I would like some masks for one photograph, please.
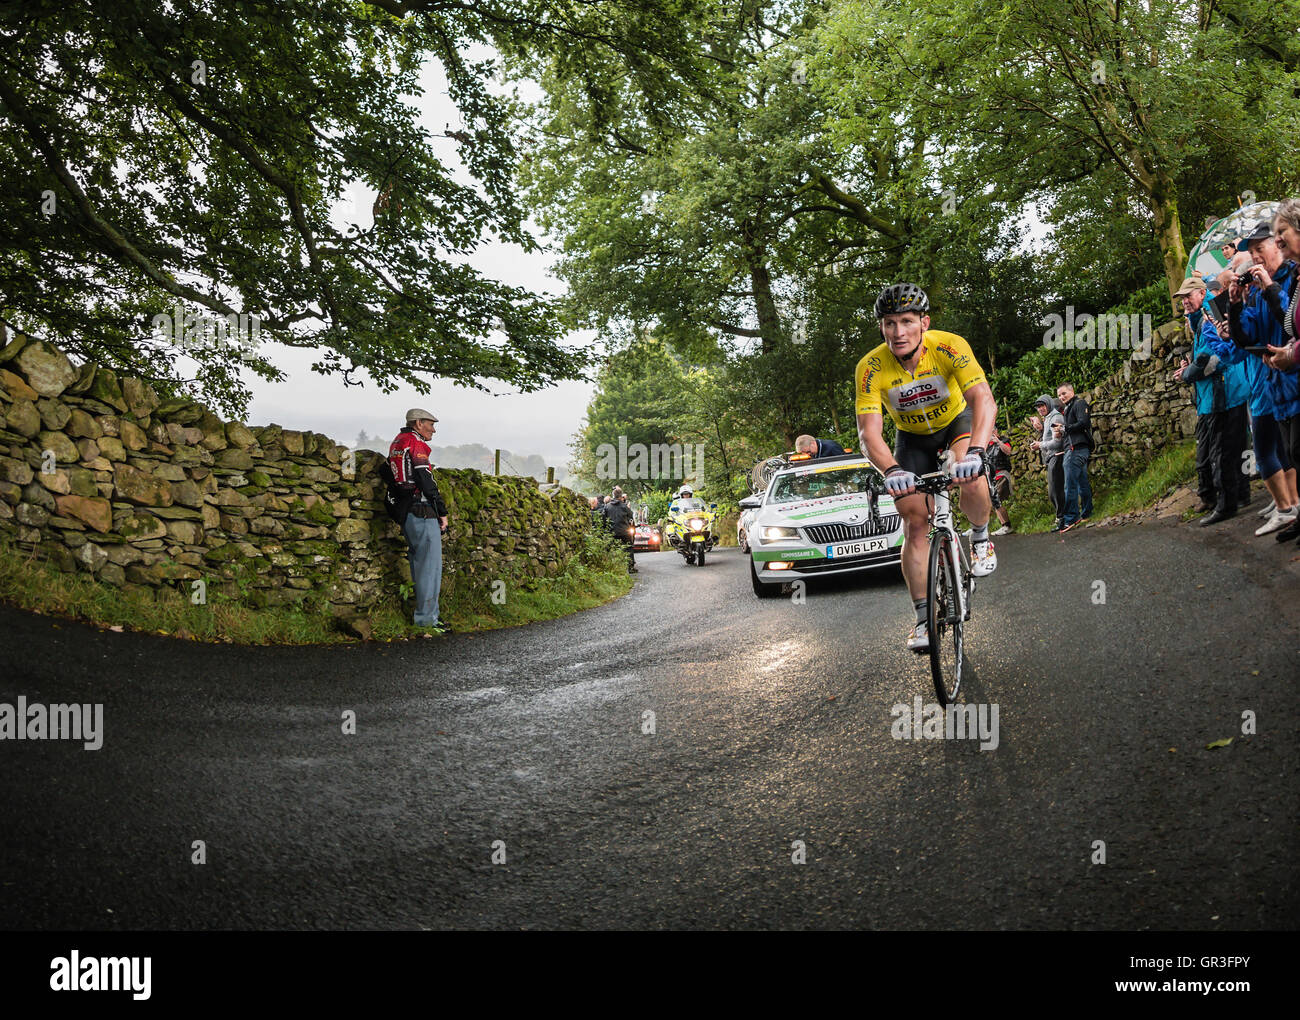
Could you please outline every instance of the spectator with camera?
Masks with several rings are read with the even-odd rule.
[[[1263,360],[1271,370],[1294,376],[1300,360],[1300,273],[1294,266],[1300,261],[1300,199],[1290,198],[1280,203],[1273,219],[1273,238],[1281,257],[1293,266],[1288,283],[1277,279],[1264,288],[1261,295],[1274,323],[1280,323],[1282,335],[1279,343],[1270,342]],[[1300,463],[1300,414],[1294,414],[1285,424],[1284,441],[1293,466]],[[1285,541],[1300,537],[1300,518],[1276,532],[1277,541]]]
[[[1249,390],[1242,365],[1224,363],[1210,348],[1220,338],[1207,311],[1207,290],[1201,279],[1187,278],[1174,296],[1180,299],[1193,340],[1192,361],[1185,357],[1172,375],[1174,379],[1195,387],[1198,492],[1202,502],[1198,509],[1209,511],[1200,521],[1201,526],[1208,526],[1235,516],[1240,506],[1249,501],[1249,478],[1242,469],[1242,452],[1245,447],[1247,431],[1246,402]]]
[[[1273,346],[1281,346],[1285,337],[1282,320],[1271,311],[1264,295],[1275,285],[1280,293],[1291,289],[1296,268],[1284,255],[1275,238],[1271,218],[1262,220],[1237,245],[1251,256],[1251,264],[1229,283],[1229,341],[1220,339],[1211,346],[1223,361],[1230,348],[1243,359],[1252,389],[1252,417],[1255,421],[1256,457],[1262,475],[1274,498],[1275,510],[1255,534],[1263,535],[1282,530],[1299,518],[1296,475],[1286,439],[1292,418],[1300,414],[1300,381],[1295,370],[1282,370],[1263,360]],[[1270,486],[1269,479],[1275,477],[1280,484]]]

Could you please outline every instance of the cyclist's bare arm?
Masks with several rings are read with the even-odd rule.
[[[972,409],[972,420],[971,437],[969,449],[986,450],[996,420],[997,406],[988,382],[981,382],[964,392],[964,397]]]

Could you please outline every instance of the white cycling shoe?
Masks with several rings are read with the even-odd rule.
[[[928,632],[928,624],[924,622],[918,622],[909,634],[907,641],[907,648],[919,654],[928,653],[930,646]]]
[[[993,543],[987,540],[972,543],[971,550],[971,572],[974,577],[983,577],[991,574],[997,569],[997,559]]]

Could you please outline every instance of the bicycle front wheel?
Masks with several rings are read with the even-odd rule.
[[[963,658],[963,614],[958,593],[961,581],[958,560],[959,552],[953,545],[954,539],[951,533],[944,532],[931,537],[927,590],[928,605],[927,618],[930,645],[929,650],[932,674],[939,703],[944,706],[956,699],[962,680]]]

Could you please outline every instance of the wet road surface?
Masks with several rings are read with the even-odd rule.
[[[1295,927],[1300,916],[1296,681],[1300,674],[1296,621],[1297,585],[1276,550],[1169,525],[998,539],[999,572],[979,585],[967,650],[976,672],[964,700],[998,706],[997,747],[981,751],[978,740],[896,739],[894,706],[934,701],[927,662],[904,649],[911,609],[896,570],[809,584],[805,599],[756,600],[741,553],[722,549],[697,569],[670,553],[643,555],[634,592],[601,609],[525,628],[388,645],[251,650],[110,632],[0,608],[0,702],[104,703],[104,747],[90,752],[71,742],[1,740],[0,928],[48,929],[701,927],[1238,929]],[[192,864],[194,840],[205,842],[206,864]],[[1243,712],[1254,713],[1256,733],[1242,736]],[[356,734],[342,732],[346,711],[355,712]]]

